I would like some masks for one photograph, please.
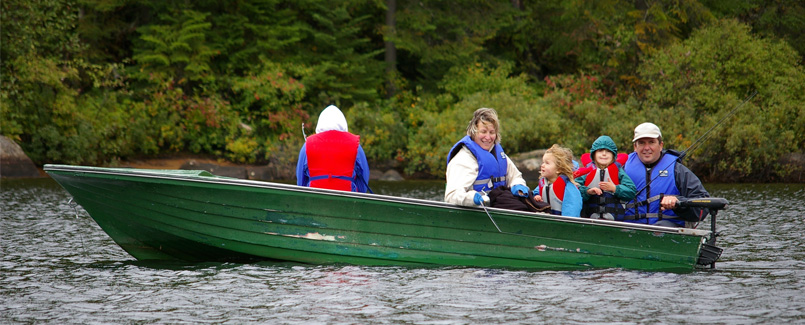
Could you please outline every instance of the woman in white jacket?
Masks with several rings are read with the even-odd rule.
[[[526,197],[529,190],[521,173],[510,159],[506,155],[500,145],[500,132],[498,116],[495,110],[490,108],[479,108],[475,113],[467,128],[467,135],[455,144],[449,153],[447,158],[445,202],[466,206],[488,205],[489,199],[486,194],[492,189],[499,186],[507,186],[511,188],[512,194],[522,197]]]

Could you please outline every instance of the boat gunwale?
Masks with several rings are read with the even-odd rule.
[[[355,192],[350,192],[301,186],[281,183],[233,178],[215,175],[207,176],[171,173],[173,170],[126,168],[114,168],[51,164],[46,164],[43,168],[45,172],[76,172],[92,174],[135,177],[183,181],[202,183],[282,190],[314,194],[321,194],[392,203],[408,203],[418,205],[460,210],[478,211],[478,207],[466,207],[438,201]],[[543,213],[537,213],[489,207],[485,209],[500,215],[514,215],[521,217],[549,220],[581,224],[591,224],[602,226],[621,228],[627,230],[640,230],[701,237],[709,236],[711,231],[698,229],[665,227],[599,219],[594,219],[560,216]]]

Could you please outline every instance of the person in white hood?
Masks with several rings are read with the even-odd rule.
[[[300,151],[297,167],[297,185],[304,186],[358,192],[371,192],[368,185],[369,175],[369,168],[366,156],[359,142],[360,137],[349,132],[347,122],[343,114],[336,106],[330,105],[322,111],[319,117],[315,134],[307,138]]]

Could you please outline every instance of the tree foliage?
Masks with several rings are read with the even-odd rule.
[[[803,74],[805,5],[794,0],[729,2],[706,0],[659,1],[591,0],[471,0],[458,2],[396,0],[395,23],[387,26],[384,0],[233,0],[168,1],[158,0],[7,0],[0,2],[0,133],[16,140],[36,163],[109,164],[132,157],[187,152],[210,155],[242,163],[272,163],[291,167],[304,140],[303,132],[311,133],[321,110],[332,103],[342,108],[350,123],[350,130],[361,135],[365,151],[373,164],[398,167],[412,174],[441,177],[447,149],[461,137],[472,112],[479,107],[495,107],[502,118],[503,145],[510,154],[543,148],[557,142],[583,153],[600,134],[610,135],[624,152],[631,151],[630,129],[646,119],[662,126],[668,146],[684,150],[752,90],[760,93],[689,156],[688,164],[711,179],[730,174],[729,180],[784,179],[788,170],[776,162],[782,154],[803,151]],[[384,62],[387,44],[397,50],[394,63]],[[387,66],[398,68],[386,74]]]
[[[700,150],[693,153],[693,159],[713,175],[730,175],[734,179],[747,178],[751,176],[767,179],[776,174],[783,177],[785,173],[777,163],[781,152],[799,152],[805,147],[805,140],[796,136],[805,130],[805,116],[801,103],[805,96],[805,72],[797,63],[799,56],[787,43],[752,36],[748,27],[733,20],[724,20],[700,30],[684,42],[676,44],[655,55],[643,65],[642,74],[650,86],[645,104],[648,112],[667,117],[664,135],[672,145],[682,149],[690,145],[711,126],[727,114],[752,91],[757,90],[758,95],[720,128],[717,135],[703,143]]]

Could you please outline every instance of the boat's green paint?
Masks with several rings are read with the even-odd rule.
[[[176,259],[194,261],[257,258],[313,263],[343,263],[363,265],[444,265],[559,270],[593,268],[620,268],[653,271],[687,272],[694,269],[703,239],[709,231],[679,229],[528,213],[490,208],[489,212],[502,231],[497,230],[485,211],[480,208],[460,207],[440,202],[367,194],[315,189],[282,184],[218,177],[203,171],[121,169],[56,165],[45,165],[45,171],[65,188],[74,198],[119,245],[138,260]]]

